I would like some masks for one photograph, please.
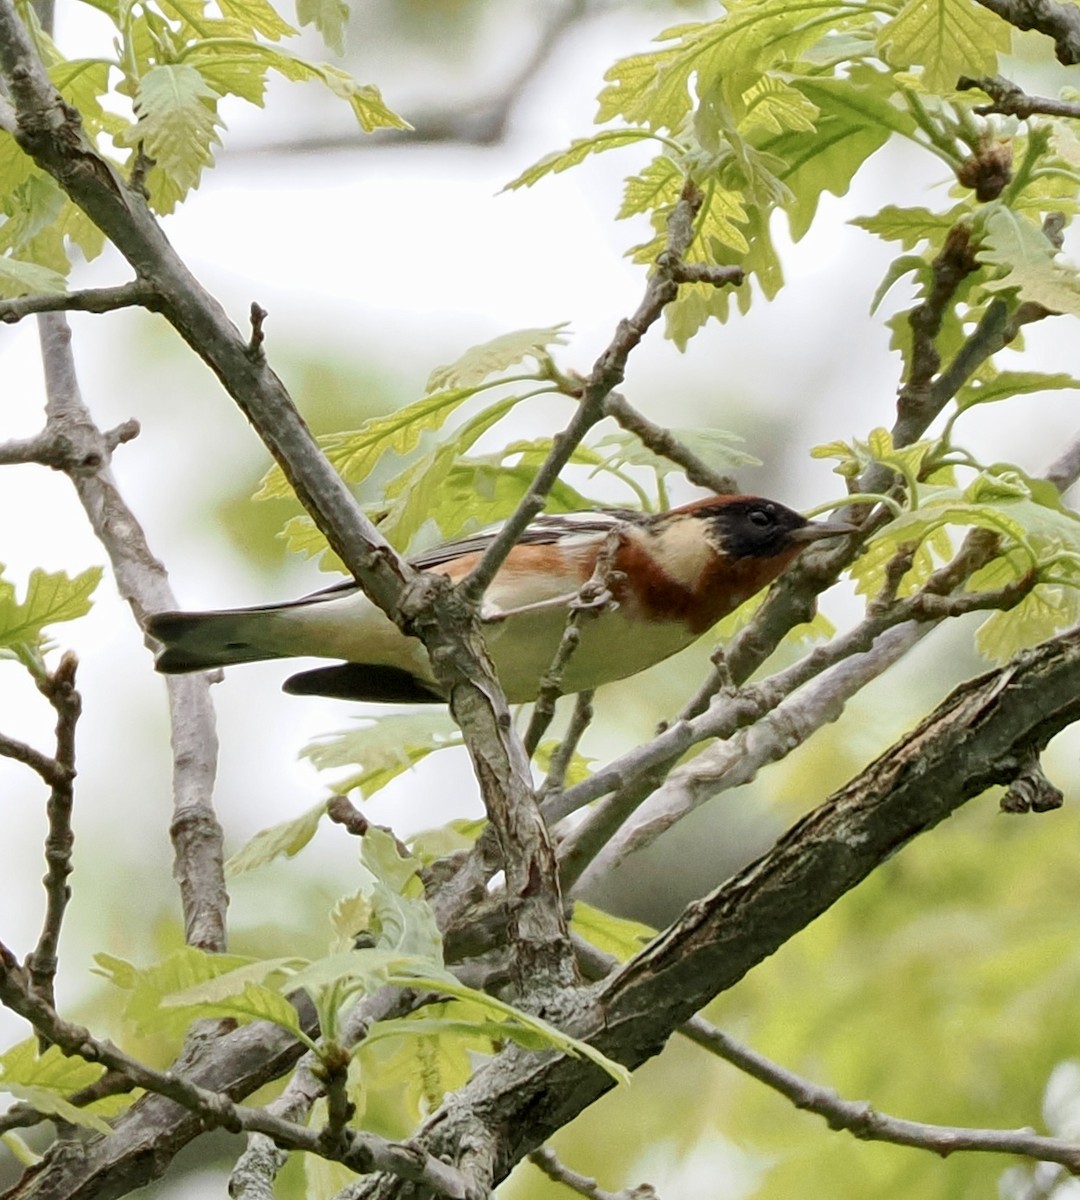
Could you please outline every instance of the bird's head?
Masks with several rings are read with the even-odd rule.
[[[773,559],[779,557],[791,560],[808,542],[855,532],[855,527],[841,522],[811,521],[781,503],[760,497],[737,495],[711,498],[694,502],[676,511],[687,512],[704,521],[710,542],[717,551],[732,558]]]

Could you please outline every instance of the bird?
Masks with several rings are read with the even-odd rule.
[[[580,621],[580,640],[557,681],[560,694],[572,694],[635,675],[688,646],[778,576],[810,541],[852,533],[855,527],[838,522],[811,521],[777,501],[751,495],[713,495],[657,514],[611,508],[539,517],[527,527],[498,570],[481,601],[480,618],[488,651],[508,702],[515,704],[535,700],[560,644],[570,612],[583,605],[581,589],[601,566],[603,595],[590,619]],[[161,645],[154,665],[163,673],[183,673],[275,658],[312,656],[342,661],[291,675],[282,687],[287,693],[380,703],[446,703],[421,641],[402,632],[364,593],[352,579],[289,602],[231,610],[157,613],[147,618],[146,629]],[[476,566],[498,530],[447,541],[409,559],[415,569],[445,575],[456,585]]]

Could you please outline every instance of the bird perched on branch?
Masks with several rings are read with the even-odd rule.
[[[550,669],[573,608],[592,606],[596,610],[580,623],[580,642],[565,664],[559,686],[565,695],[631,676],[683,649],[771,581],[813,540],[853,532],[851,525],[810,521],[780,503],[759,497],[731,495],[697,500],[659,515],[610,509],[539,518],[525,530],[489,585],[480,608],[486,644],[509,702],[535,700],[542,676]],[[284,604],[197,613],[163,612],[148,618],[147,631],[163,644],[155,664],[162,673],[187,672],[282,657],[313,656],[344,661],[290,676],[283,690],[365,701],[407,703],[444,701],[422,642],[403,633],[351,580]],[[476,566],[494,535],[489,532],[439,545],[410,559],[412,566],[460,581]],[[600,596],[585,600],[585,584]]]

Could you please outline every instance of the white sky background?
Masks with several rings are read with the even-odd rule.
[[[289,136],[293,121],[346,120],[307,88],[275,86],[269,111],[232,107],[220,165],[165,227],[184,259],[242,327],[253,299],[269,310],[267,351],[273,364],[277,339],[379,362],[408,378],[417,397],[431,369],[499,332],[568,320],[576,336],[559,361],[584,372],[640,298],[645,274],[621,257],[643,230],[611,221],[633,154],[610,154],[525,192],[497,194],[525,165],[589,132],[604,71],[618,56],[642,49],[670,20],[651,9],[591,21],[566,42],[523,98],[505,144],[489,149],[428,146],[286,157],[238,151]],[[823,200],[826,221],[784,258],[789,285],[771,307],[757,301],[749,317],[706,331],[682,356],[655,331],[632,359],[625,394],[655,420],[676,425],[714,425],[757,437],[763,418],[784,425],[801,458],[752,440],[747,447],[767,462],[743,483],[804,508],[841,492],[828,464],[808,460],[810,445],[891,424],[898,366],[881,323],[867,318],[868,302],[891,257],[888,247],[844,222],[888,203],[942,205],[949,182],[902,147],[888,169],[860,174],[848,198]],[[57,643],[78,650],[85,712],[80,728],[75,905],[88,894],[99,907],[63,957],[61,1000],[82,994],[93,949],[132,953],[123,916],[168,873],[169,764],[164,689],[107,577],[91,618],[55,629]],[[146,389],[121,337],[142,317],[74,317],[75,350],[86,400],[103,426],[134,416],[144,423],[143,436],[119,450],[113,467],[186,607],[218,607],[295,596],[326,581],[311,564],[297,568],[284,596],[193,515],[202,480],[258,453],[242,418],[221,417],[232,404],[209,373],[196,366],[168,413]],[[222,749],[218,800],[230,852],[258,829],[311,807],[325,790],[296,752],[313,736],[351,723],[356,707],[281,695],[282,663],[239,668],[216,693]],[[35,466],[0,470],[0,560],[19,587],[34,566],[73,571],[104,561],[65,479]],[[0,795],[10,868],[0,878],[0,937],[21,955],[30,949],[41,920],[33,880],[40,876],[44,794],[25,769],[0,759]],[[973,449],[1039,471],[1079,425],[1073,393],[1048,394],[1034,422],[1030,400],[1002,405],[971,423]],[[34,323],[0,327],[0,439],[32,434],[40,426],[42,402]],[[442,754],[370,809],[404,833],[478,810],[447,812],[445,798],[468,794],[465,766]],[[0,730],[49,749],[52,715],[14,665],[0,663]],[[1077,371],[1074,335],[1048,321],[1028,334],[1031,368]],[[376,44],[365,75],[406,118],[415,77],[399,88],[380,71]],[[346,873],[355,850],[344,837],[319,837],[319,871]],[[129,272],[108,254],[77,277],[76,285],[121,283]],[[240,887],[231,915],[240,922],[274,916],[265,888],[247,900]],[[77,56],[89,34],[60,7],[58,33],[65,52]],[[109,878],[110,842],[123,839],[122,860],[142,863],[122,878]],[[0,1044],[25,1031],[0,1013]],[[890,299],[905,304],[910,290],[902,281]]]

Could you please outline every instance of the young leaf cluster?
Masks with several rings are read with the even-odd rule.
[[[993,612],[976,633],[976,647],[998,664],[1080,620],[1080,516],[1064,504],[1053,484],[1030,477],[1012,463],[998,463],[982,468],[950,443],[951,421],[942,437],[896,448],[888,431],[876,428],[865,441],[833,443],[815,448],[815,457],[840,459],[835,471],[853,479],[875,464],[888,467],[902,483],[907,506],[871,540],[850,571],[860,593],[873,599],[885,585],[889,567],[898,554],[910,555],[910,563],[895,592],[901,597],[915,594],[927,583],[934,570],[954,556],[950,528],[980,528],[997,535],[997,552],[966,581],[967,593],[994,592],[1032,575],[1035,587],[1011,609]],[[973,405],[1048,386],[1080,387],[1070,376],[1044,376],[1037,373],[1001,373],[990,383],[962,394],[954,418]],[[971,476],[965,484],[957,480],[962,473]]]
[[[1072,311],[1074,289],[1051,263],[1034,227],[1048,210],[1073,212],[1077,191],[1075,137],[1060,122],[999,143],[995,125],[972,114],[976,102],[954,90],[960,75],[996,74],[998,54],[1010,48],[1010,26],[973,0],[910,1],[869,6],[809,0],[737,0],[716,20],[674,27],[659,36],[660,48],[623,59],[612,67],[600,96],[597,123],[610,127],[538,162],[507,185],[520,188],[577,165],[590,155],[639,143],[660,142],[658,156],[627,179],[619,218],[646,216],[655,236],[630,251],[636,261],[651,265],[663,251],[668,218],[688,178],[705,193],[687,260],[711,266],[741,265],[766,297],[773,297],[784,281],[770,226],[773,213],[785,212],[794,240],[806,234],[824,192],[844,195],[858,169],[894,135],[912,140],[942,161],[957,176],[964,199],[947,214],[890,207],[860,223],[882,236],[938,243],[953,223],[995,197],[1028,223],[1007,229],[1004,216],[987,222],[987,262],[1007,266],[1012,278],[1001,286],[1056,311]],[[683,285],[678,300],[667,307],[668,332],[682,347],[709,317],[728,319],[732,293],[698,281]],[[883,290],[907,273],[926,274],[928,261],[910,255],[893,264]],[[752,301],[749,286],[734,292],[742,312]]]
[[[29,5],[23,11],[53,84],[81,118],[82,133],[101,154],[111,155],[119,170],[137,174],[154,210],[165,215],[199,184],[203,169],[211,165],[224,128],[220,107],[226,96],[263,106],[270,71],[294,82],[316,81],[347,104],[363,131],[409,128],[403,119],[387,107],[375,86],[359,84],[337,66],[306,60],[281,44],[301,33],[264,0],[185,0],[180,4],[169,0],[94,0],[94,5],[114,26],[113,53],[105,57],[67,59],[38,24]],[[0,297],[64,290],[73,245],[89,260],[102,251],[103,235],[47,175],[22,152],[9,132],[0,133]],[[341,53],[346,8],[341,3],[299,3],[298,21],[315,25],[331,48]]]

